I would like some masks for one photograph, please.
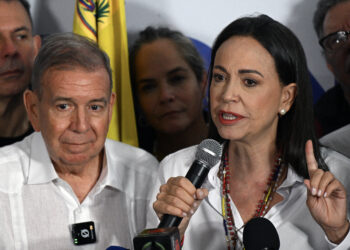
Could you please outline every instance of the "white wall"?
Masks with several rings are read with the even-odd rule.
[[[178,29],[187,35],[197,39],[205,43],[210,46],[218,33],[229,23],[236,18],[246,15],[256,13],[262,13],[267,14],[286,25],[294,31],[301,41],[304,47],[308,61],[309,68],[321,85],[326,89],[330,87],[333,83],[333,78],[326,66],[317,42],[317,38],[312,26],[312,17],[316,6],[317,0],[247,0],[243,1],[233,0],[125,0],[126,15],[129,41],[133,41],[138,31],[149,25],[158,25],[168,26]],[[47,33],[67,31],[72,31],[72,25],[75,0],[28,0],[32,5],[32,11],[34,19],[35,31],[39,33]]]

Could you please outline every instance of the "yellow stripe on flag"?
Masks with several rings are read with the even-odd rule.
[[[108,138],[124,142],[134,146],[138,146],[137,132],[129,72],[127,35],[125,16],[124,0],[76,0],[75,11],[73,25],[73,32],[89,38],[97,42],[100,48],[104,50],[108,55],[110,59],[113,77],[113,90],[116,94],[116,104],[113,109],[112,119],[108,133]]]

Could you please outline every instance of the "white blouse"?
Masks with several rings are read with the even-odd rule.
[[[280,239],[280,250],[300,249],[307,250],[316,250],[332,249],[341,250],[350,249],[350,232],[340,245],[336,245],[328,241],[324,232],[312,217],[306,204],[306,200],[307,190],[303,182],[303,178],[297,175],[293,168],[288,168],[288,172],[287,177],[277,190],[277,191],[284,199],[269,210],[264,217],[271,221],[276,228]],[[203,186],[209,189],[209,195],[201,204],[191,219],[184,238],[183,250],[223,249],[227,249],[224,230],[221,203],[221,182],[217,175],[218,174],[220,162],[210,170],[207,178]],[[159,176],[157,187],[154,189],[153,200],[150,204],[148,214],[148,228],[156,227],[159,221],[155,213],[151,208],[159,189],[160,185],[165,183],[169,177],[185,176],[191,165],[194,160],[196,149],[196,145],[177,152],[168,156],[160,163]],[[341,181],[347,190],[348,217],[350,213],[350,159],[333,151],[323,149],[323,155],[324,159],[334,175]],[[235,205],[231,199],[231,207],[233,214],[235,223],[237,228],[243,227],[243,221]],[[241,229],[239,236],[241,240],[243,231]]]

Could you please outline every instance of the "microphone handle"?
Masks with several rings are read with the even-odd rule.
[[[205,163],[205,162],[197,160],[195,160],[187,173],[185,177],[193,184],[196,188],[197,189],[201,187],[204,181],[207,176],[210,169],[210,166]]]
[[[197,188],[200,188],[208,174],[210,167],[204,162],[196,160],[195,160],[187,173],[185,177],[190,180],[193,185]],[[177,216],[166,214],[162,217],[160,224],[159,222],[158,228],[162,228],[175,227],[179,226],[182,220],[182,218]]]
[[[182,218],[177,216],[166,214],[165,213],[161,220],[158,226],[158,228],[178,227],[182,220]]]

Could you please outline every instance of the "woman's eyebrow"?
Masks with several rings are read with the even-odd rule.
[[[238,70],[238,72],[239,74],[252,73],[260,75],[262,77],[264,77],[264,75],[258,71],[257,70],[247,69],[242,69]]]

